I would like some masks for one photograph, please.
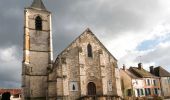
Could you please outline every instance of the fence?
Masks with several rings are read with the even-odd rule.
[[[117,96],[84,96],[78,99],[79,100],[123,100],[121,97]]]

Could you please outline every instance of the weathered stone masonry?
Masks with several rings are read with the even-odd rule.
[[[25,37],[24,44],[24,51],[23,64],[22,75],[23,81],[22,86],[23,88],[24,100],[46,100],[47,90],[47,67],[51,66],[52,64],[52,47],[51,42],[52,38],[51,31],[51,13],[47,11],[44,9],[35,8],[33,4],[36,2],[38,2],[38,0],[36,0],[32,5],[32,6],[25,9],[25,23],[24,28],[25,32],[24,37]],[[36,27],[36,18],[39,16],[42,20],[42,30],[37,30]]]
[[[78,37],[73,43],[60,54],[59,55],[54,64],[52,73],[50,73],[50,77],[49,80],[51,80],[51,86],[48,87],[50,87],[57,88],[55,89],[49,93],[52,97],[56,97],[55,96],[59,98],[71,100],[75,100],[81,97],[89,96],[88,95],[88,89],[87,87],[88,83],[93,82],[96,86],[96,95],[103,96],[103,95],[114,96],[121,96],[121,90],[116,86],[120,86],[120,82],[120,78],[118,73],[119,73],[117,66],[117,61],[106,49],[89,29],[87,29],[83,34]],[[88,52],[87,47],[89,44],[91,45],[93,54],[92,57],[88,57]],[[77,91],[73,91],[71,88],[72,83],[75,83],[77,87]],[[56,94],[53,93],[56,92]]]
[[[53,56],[52,39],[51,14],[45,7],[41,0],[34,0],[31,6],[25,9],[24,40],[24,51],[22,73],[22,80],[23,96],[23,100],[78,100],[76,99],[83,100],[91,100],[89,99],[106,100],[106,99],[113,100],[117,99],[121,96],[120,79],[119,70],[117,66],[117,61],[114,56],[110,53],[91,31],[90,29],[87,29],[77,38],[62,52],[58,56],[53,64]]]

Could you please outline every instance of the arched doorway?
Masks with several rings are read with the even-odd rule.
[[[87,87],[88,91],[88,95],[96,95],[96,87],[95,83],[91,82],[89,82]]]

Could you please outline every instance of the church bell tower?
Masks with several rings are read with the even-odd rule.
[[[51,18],[51,14],[45,7],[42,1],[43,0],[33,0],[32,6],[25,8],[24,33],[24,38],[23,57],[22,76],[22,82],[23,96],[23,100],[46,100],[47,98],[48,92],[48,71],[47,69],[52,66],[53,55],[52,52],[52,33]]]

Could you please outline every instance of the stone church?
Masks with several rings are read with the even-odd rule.
[[[122,93],[121,91],[119,71],[116,58],[110,53],[98,39],[89,28],[87,29],[78,37],[63,51],[57,56],[55,60],[53,60],[52,30],[51,19],[51,12],[48,11],[41,0],[34,0],[30,7],[25,8],[24,33],[24,48],[22,74],[22,81],[23,97],[22,95],[23,100],[117,100],[121,99]]]

